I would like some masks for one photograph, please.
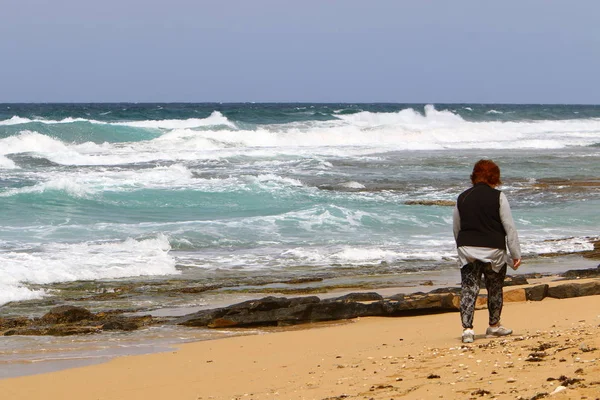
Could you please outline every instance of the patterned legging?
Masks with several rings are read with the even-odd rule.
[[[460,311],[463,329],[473,328],[473,320],[476,300],[479,293],[481,276],[484,276],[485,285],[488,293],[487,301],[489,314],[489,324],[492,325],[499,323],[503,305],[503,284],[506,274],[507,268],[506,263],[499,272],[495,272],[492,268],[490,263],[484,263],[477,260],[473,262],[465,265],[461,269],[461,292]]]

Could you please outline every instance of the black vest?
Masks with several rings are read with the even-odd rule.
[[[457,205],[460,217],[460,230],[456,241],[458,247],[463,246],[470,246],[502,249],[506,249],[505,231],[501,221],[500,212],[500,191],[495,189],[484,183],[477,183],[471,188],[460,194],[457,200]]]

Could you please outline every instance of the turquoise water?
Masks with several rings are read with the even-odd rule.
[[[143,285],[216,285],[235,289],[298,277],[320,277],[321,284],[362,284],[376,275],[383,282],[399,282],[417,273],[455,269],[455,252],[451,229],[452,207],[405,205],[408,200],[452,200],[468,186],[472,163],[481,158],[492,158],[501,166],[505,191],[513,209],[525,256],[534,259],[539,253],[581,251],[591,248],[588,237],[598,237],[600,222],[600,106],[551,105],[293,104],[1,104],[0,110],[0,304],[65,295],[82,281],[93,283],[88,294],[130,281]],[[140,289],[132,299],[111,306],[158,308],[180,306],[210,306],[213,300],[167,296]]]

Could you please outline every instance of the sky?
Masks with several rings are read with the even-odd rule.
[[[462,0],[287,0],[0,0],[3,17],[0,26],[0,102],[389,102],[412,103],[542,103],[600,104],[600,0],[506,0],[502,1]]]

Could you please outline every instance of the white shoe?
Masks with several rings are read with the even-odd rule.
[[[462,334],[462,342],[465,343],[471,343],[475,340],[474,339],[475,334],[473,329],[465,329]]]
[[[500,325],[496,327],[488,327],[486,331],[486,337],[489,338],[505,336],[512,334],[512,329],[508,329]]]

